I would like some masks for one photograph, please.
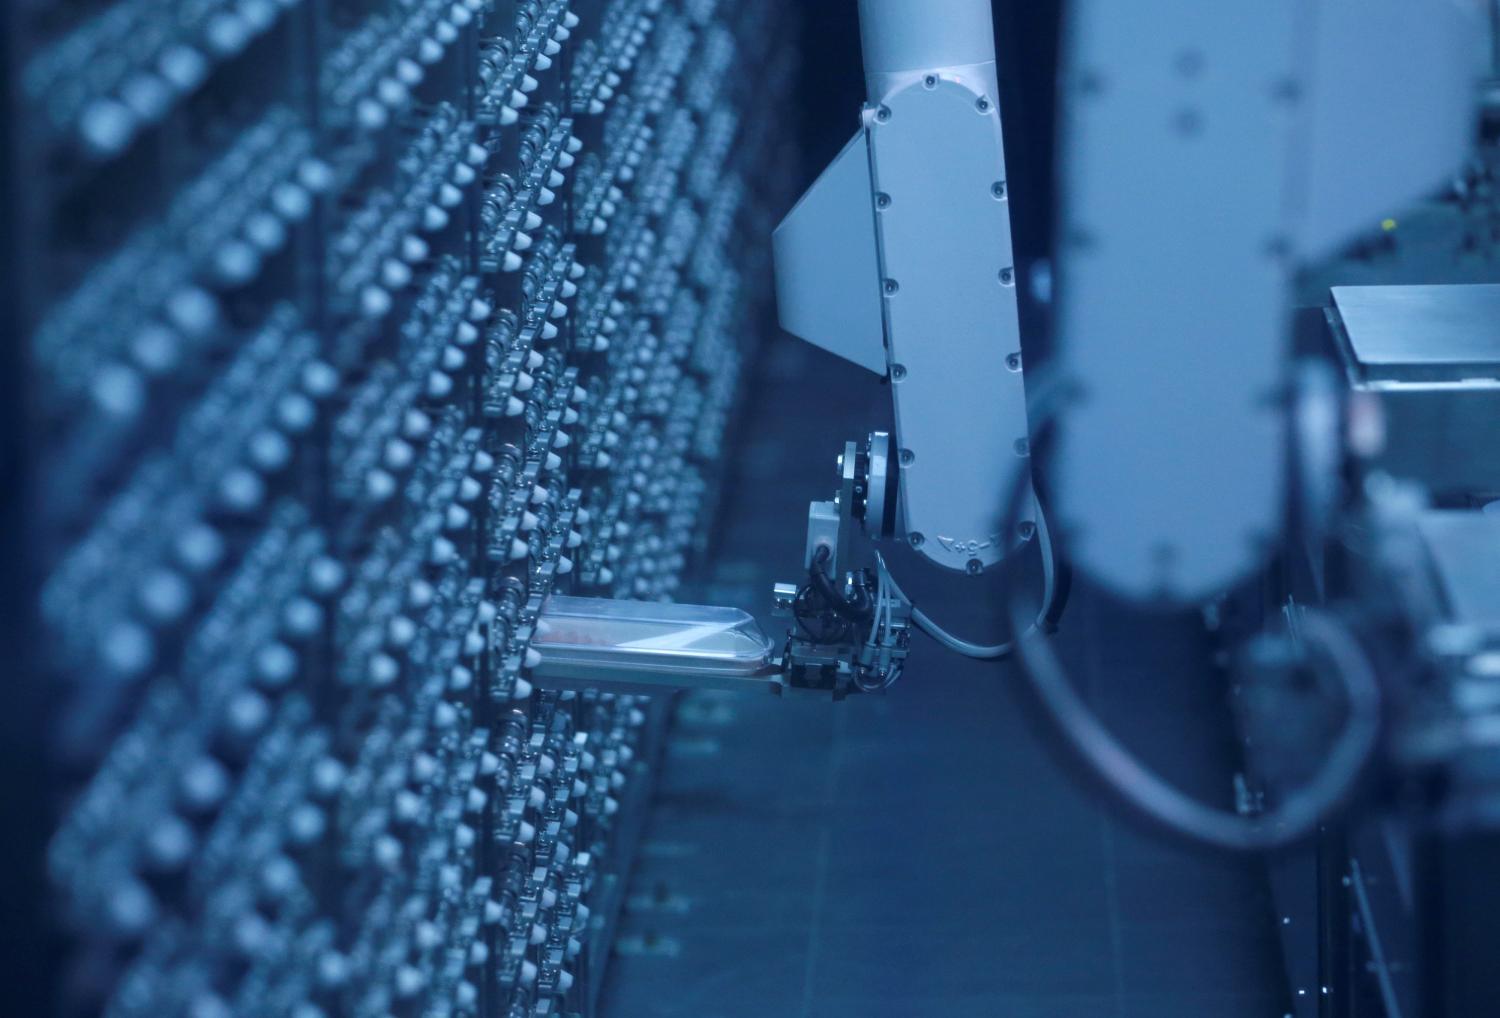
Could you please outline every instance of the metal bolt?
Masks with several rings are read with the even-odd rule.
[[[891,112],[888,107],[882,105],[876,112],[876,120],[882,123],[888,122],[891,118]]]
[[[1301,97],[1301,85],[1296,79],[1288,78],[1274,83],[1272,95],[1274,101],[1289,105],[1295,104]]]
[[[970,575],[979,575],[983,570],[983,564],[978,558],[972,558],[968,560],[966,567],[967,571]]]
[[[1198,76],[1202,70],[1204,63],[1204,59],[1201,52],[1194,50],[1187,50],[1178,54],[1175,61],[1175,65],[1179,74],[1186,78],[1193,78]]]
[[[1188,137],[1196,136],[1202,132],[1204,123],[1204,118],[1198,110],[1191,108],[1186,108],[1179,111],[1174,118],[1174,127],[1179,134]]]
[[[897,281],[893,279],[886,279],[884,283],[884,292],[889,295],[896,293],[899,289],[899,285]]]
[[[1022,361],[1020,353],[1012,353],[1006,356],[1006,366],[1011,372],[1020,371],[1022,366]]]
[[[1007,192],[1007,184],[1003,181],[998,181],[992,184],[991,191],[994,198],[1002,200],[1006,198]]]
[[[900,452],[900,461],[902,465],[910,465],[914,462],[915,458],[914,452],[909,449],[902,449]]]
[[[980,113],[984,113],[988,111],[990,107],[990,102],[987,97],[981,96],[976,102],[976,107]]]
[[[935,88],[938,80],[936,75],[928,74],[924,79],[924,86],[930,89]]]
[[[876,206],[880,209],[887,209],[891,204],[891,197],[886,193],[882,192],[877,194],[876,199]]]
[[[920,548],[925,541],[924,535],[919,532],[911,532],[908,536],[908,541],[912,548]]]
[[[1013,285],[1014,281],[1014,273],[1012,268],[1008,267],[1000,270],[999,275],[999,279],[1002,285],[1007,286]]]
[[[907,371],[903,364],[893,364],[890,369],[891,378],[895,381],[903,380],[906,377]]]

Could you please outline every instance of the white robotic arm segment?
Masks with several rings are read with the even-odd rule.
[[[1070,561],[1083,573],[1130,599],[1192,603],[1217,594],[1261,568],[1282,527],[1289,355],[1288,318],[1296,269],[1442,183],[1458,170],[1472,142],[1474,100],[1485,32],[1478,5],[1462,0],[1270,0],[1253,4],[1204,3],[1200,0],[1073,0],[1065,23],[1060,100],[1056,339],[1058,369],[1080,399],[1063,409],[1050,477]]]
[[[777,282],[782,323],[788,330],[853,362],[890,376],[897,420],[891,484],[899,473],[899,500],[906,539],[928,559],[947,568],[976,574],[1000,562],[1031,530],[1029,515],[1014,534],[999,533],[1000,503],[1016,458],[1029,455],[1007,186],[989,0],[861,0],[861,28],[869,93],[861,131],[785,220],[776,233]],[[871,477],[868,498],[883,504],[885,478]],[[876,537],[894,534],[894,520],[886,519],[872,531]]]

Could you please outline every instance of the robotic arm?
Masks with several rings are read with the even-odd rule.
[[[873,539],[901,539],[937,566],[977,576],[1047,532],[1032,498],[1002,526],[1002,500],[1030,456],[1024,377],[991,10],[987,0],[860,0],[860,20],[867,92],[859,131],[775,231],[774,248],[780,318],[787,331],[890,380],[897,433],[872,432],[862,443],[849,442],[839,460],[840,489],[832,501],[812,504],[804,564],[811,578],[805,586],[778,585],[777,607],[798,620],[786,646],[785,667],[793,682],[881,688],[898,676],[911,621],[959,652],[1002,657],[1010,646],[981,647],[951,636],[906,601],[878,558],[874,570],[848,570],[848,533],[857,524]],[[1051,550],[1045,549],[1050,601]]]
[[[870,436],[862,450],[864,495],[856,517],[874,538],[902,537],[927,559],[943,568],[976,574],[997,564],[1032,534],[1030,507],[1008,534],[998,530],[1002,490],[1029,446],[1007,184],[989,2],[861,0],[860,13],[868,95],[857,134],[775,231],[774,246],[780,318],[787,331],[891,380],[897,434]]]
[[[1048,487],[1066,531],[1069,560],[1086,577],[1125,599],[1171,608],[1205,603],[1261,569],[1285,528],[1285,492],[1295,471],[1303,497],[1330,487],[1337,433],[1307,433],[1287,336],[1295,273],[1380,216],[1443,182],[1469,153],[1484,31],[1481,5],[1447,0],[1282,0],[1252,5],[1160,0],[1137,4],[1076,0],[1068,6],[1060,80],[1060,179],[1056,253],[1056,346],[1047,366],[1047,397],[1028,423],[989,0],[860,0],[867,94],[859,132],[775,231],[780,318],[786,330],[889,379],[897,429],[845,447],[839,495],[811,507],[805,564],[815,580],[793,600],[784,585],[778,598],[799,620],[785,655],[789,672],[828,656],[804,616],[851,614],[897,587],[883,568],[849,571],[844,540],[856,522],[873,538],[901,538],[938,566],[979,574],[1034,541],[1044,562],[1043,620],[1055,594],[1053,537],[1030,487],[1034,436],[1055,423]],[[952,649],[978,657],[1004,657],[1012,644],[976,648],[912,609],[909,620]],[[1306,512],[1327,514],[1330,498],[1306,500]]]
[[[1122,598],[1171,608],[1205,603],[1255,573],[1284,530],[1288,487],[1304,496],[1303,515],[1329,515],[1334,499],[1305,497],[1331,485],[1339,417],[1300,418],[1287,326],[1296,271],[1381,215],[1442,182],[1468,155],[1485,32],[1480,4],[1462,0],[1272,0],[1250,5],[1181,0],[1072,0],[1060,73],[1060,206],[1056,213],[1056,346],[1048,365],[1048,420],[1029,420],[989,0],[860,0],[867,93],[859,130],[774,233],[780,317],[785,329],[890,381],[897,429],[845,444],[835,497],[810,507],[802,583],[777,585],[776,608],[796,620],[779,660],[754,682],[728,684],[843,693],[884,689],[900,675],[913,627],[971,657],[1005,657],[1013,645],[979,646],[951,635],[907,600],[877,553],[872,564],[851,562],[849,536],[857,525],[872,539],[900,539],[938,567],[978,575],[1034,543],[1045,565],[1041,614],[1012,610],[1024,672],[1084,759],[1165,824],[1225,847],[1258,848],[1298,837],[1344,793],[1376,742],[1378,693],[1367,661],[1345,631],[1321,616],[1302,621],[1302,639],[1343,678],[1349,723],[1322,772],[1275,816],[1256,823],[1193,803],[1141,768],[1084,709],[1039,630],[1056,596],[1054,540],[1031,487],[1033,434],[1056,423],[1047,486],[1078,571]]]

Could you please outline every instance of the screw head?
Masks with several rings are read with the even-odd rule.
[[[1005,199],[1007,195],[1007,184],[1003,181],[998,181],[992,184],[991,189],[992,196],[997,199]]]
[[[891,112],[889,108],[883,105],[876,111],[876,120],[882,123],[888,122],[891,118]]]
[[[1013,268],[1008,267],[1000,270],[999,275],[1000,283],[1005,286],[1010,286],[1014,284],[1014,273]]]
[[[1007,369],[1014,372],[1021,370],[1022,364],[1022,359],[1020,353],[1012,353],[1007,356],[1005,361]]]
[[[967,561],[966,568],[967,572],[971,575],[979,575],[983,570],[983,564],[978,558],[972,558]]]
[[[925,536],[919,532],[911,532],[908,536],[908,542],[913,549],[920,548],[925,542]]]
[[[890,376],[894,381],[898,381],[902,380],[906,377],[907,371],[903,364],[893,364],[890,369]]]
[[[894,294],[899,290],[899,285],[897,281],[893,279],[886,279],[883,285],[884,291],[887,295]]]
[[[987,97],[981,96],[976,102],[976,107],[979,112],[984,113],[988,112],[991,104]]]
[[[876,199],[876,206],[880,209],[887,209],[891,204],[891,197],[886,193],[882,192],[877,194]]]
[[[938,80],[936,75],[929,74],[924,77],[924,86],[929,89],[935,88],[937,84]]]
[[[914,462],[915,458],[914,452],[909,449],[901,449],[899,456],[901,465],[910,465]]]

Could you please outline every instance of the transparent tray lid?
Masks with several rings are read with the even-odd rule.
[[[533,671],[540,675],[571,674],[579,678],[636,677],[667,674],[736,677],[749,677],[771,669],[773,645],[750,614],[734,608],[561,596],[553,596],[543,603],[531,644],[542,659]]]

